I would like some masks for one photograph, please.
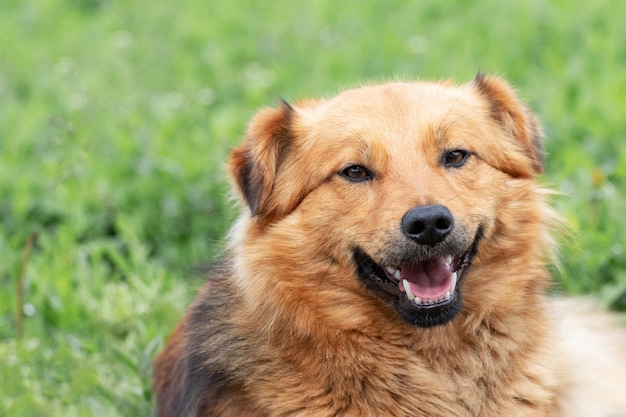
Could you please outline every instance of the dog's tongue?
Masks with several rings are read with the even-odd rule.
[[[435,299],[445,295],[450,287],[452,274],[442,258],[435,258],[416,265],[407,266],[403,266],[400,271],[401,275],[401,279],[406,279],[409,283],[411,290],[414,295],[423,299]]]

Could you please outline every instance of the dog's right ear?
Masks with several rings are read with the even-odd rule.
[[[287,154],[292,138],[291,123],[294,110],[291,105],[283,100],[279,108],[265,108],[259,111],[252,120],[246,133],[244,143],[231,152],[229,163],[229,171],[240,193],[250,209],[252,216],[263,216],[267,214],[266,204],[271,194],[277,170]]]

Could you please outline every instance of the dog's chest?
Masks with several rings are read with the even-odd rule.
[[[494,352],[489,350],[468,352],[436,361],[405,348],[401,349],[395,346],[367,345],[361,341],[360,345],[343,346],[340,350],[309,352],[306,361],[290,362],[288,366],[283,363],[278,368],[292,370],[269,381],[273,398],[270,403],[279,404],[284,412],[286,406],[290,407],[295,415],[327,416],[426,416],[431,417],[468,416],[546,416],[547,395],[540,381],[533,380],[534,375],[516,375],[516,370],[499,367],[493,362]]]

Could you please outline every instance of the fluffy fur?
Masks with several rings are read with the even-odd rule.
[[[243,144],[232,152],[228,168],[245,208],[230,233],[228,255],[220,268],[214,271],[154,364],[158,416],[233,416],[263,417],[290,416],[528,416],[626,416],[626,338],[623,331],[579,300],[553,300],[545,295],[551,281],[547,268],[553,244],[549,231],[556,220],[535,177],[542,172],[541,134],[535,118],[501,79],[480,75],[472,82],[458,86],[447,83],[393,83],[350,90],[328,100],[311,100],[261,110],[250,124]],[[428,269],[448,265],[431,288],[421,278],[422,293],[441,291],[456,270],[460,279],[452,296],[431,306],[417,306],[407,302],[406,290],[380,267],[392,265],[409,278],[415,268]],[[444,224],[436,223],[443,237],[423,240],[413,224],[405,225],[408,213],[426,206],[446,209],[452,217]]]

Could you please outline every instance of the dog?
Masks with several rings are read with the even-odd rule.
[[[626,416],[626,331],[582,300],[550,297],[550,265],[554,260],[554,230],[560,222],[548,202],[550,192],[537,179],[544,169],[540,124],[506,80],[480,73],[473,81],[458,85],[448,82],[396,82],[348,90],[331,99],[311,99],[260,110],[251,121],[242,144],[231,152],[228,168],[243,210],[230,232],[224,261],[215,269],[153,365],[157,416],[275,417],[280,416],[479,416],[483,417],[548,416]]]

